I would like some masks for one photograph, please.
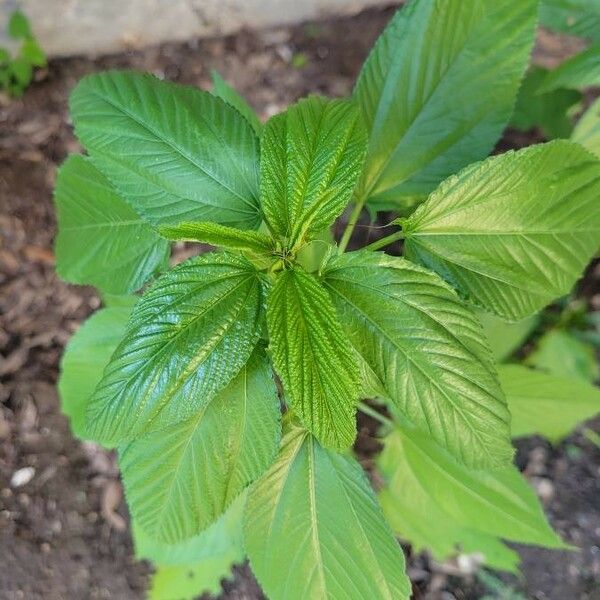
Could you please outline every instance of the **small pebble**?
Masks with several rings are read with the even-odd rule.
[[[35,469],[32,467],[24,467],[14,472],[11,478],[10,485],[13,487],[20,487],[30,482],[33,478],[35,474]]]

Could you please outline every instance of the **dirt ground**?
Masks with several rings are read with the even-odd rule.
[[[0,600],[142,599],[150,568],[134,560],[114,457],[96,447],[74,440],[60,411],[55,387],[62,348],[82,320],[100,305],[92,289],[65,285],[54,276],[52,244],[56,228],[51,193],[57,167],[69,152],[78,150],[67,117],[67,95],[83,74],[117,66],[145,70],[166,78],[207,88],[213,67],[243,93],[265,119],[308,92],[337,96],[347,94],[371,44],[392,14],[391,10],[373,10],[352,18],[254,34],[244,33],[225,39],[171,45],[94,60],[79,58],[52,62],[21,100],[0,104],[0,401]],[[600,451],[577,433],[555,449],[538,438],[519,443],[518,460],[542,498],[549,517],[564,539],[578,548],[576,552],[554,552],[522,547],[524,579],[507,579],[511,586],[538,600],[600,600]],[[481,599],[486,592],[476,580],[456,576],[452,565],[435,565],[424,556],[412,556],[407,548],[416,599],[445,600]],[[263,597],[247,567],[236,568],[234,579],[224,582],[223,598],[256,600]],[[536,56],[548,65],[572,51],[575,45],[545,35]],[[529,143],[537,137],[508,134],[502,142],[502,148]],[[586,280],[587,289],[598,294],[599,269],[591,269]],[[371,431],[365,420],[358,445],[368,454]],[[600,432],[599,420],[590,425]]]

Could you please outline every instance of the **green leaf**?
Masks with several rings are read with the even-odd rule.
[[[578,122],[571,136],[572,141],[579,143],[595,154],[600,159],[600,98],[598,98],[587,110]]]
[[[94,439],[106,442],[117,442],[134,438],[145,432],[152,432],[185,420],[205,407],[216,393],[231,381],[247,361],[259,337],[263,298],[257,272],[245,258],[225,253],[212,253],[196,257],[179,265],[158,279],[144,295],[135,308],[125,336],[108,365],[90,403],[87,415],[87,432]]]
[[[525,319],[514,322],[508,322],[487,312],[482,311],[478,311],[477,315],[481,323],[490,348],[496,362],[501,362],[509,357],[522,346],[539,322],[539,315],[533,315]]]
[[[43,67],[46,65],[46,56],[45,54],[38,44],[36,40],[32,39],[28,39],[24,41],[20,51],[21,56],[34,66]]]
[[[569,89],[556,89],[546,93],[540,93],[540,86],[550,72],[540,67],[533,67],[529,72],[521,85],[514,112],[512,116],[510,126],[520,131],[526,132],[536,127],[540,129],[544,136],[550,139],[557,138],[568,138],[573,129],[573,123],[568,111],[581,100],[582,96],[578,91]]]
[[[408,418],[466,464],[484,466],[507,464],[513,454],[509,433],[509,413],[494,371],[491,354],[484,342],[482,329],[475,315],[460,301],[455,292],[436,275],[405,260],[378,253],[363,251],[341,255],[329,262],[324,272],[324,284],[329,291],[351,343],[379,379],[387,395]]]
[[[78,155],[71,155],[59,170],[54,196],[56,205],[59,231],[56,241],[57,271],[61,278],[72,283],[91,284],[108,293],[123,294],[137,290],[155,273],[167,264],[169,253],[169,244],[164,240],[121,199],[109,182],[93,165],[90,160]]]
[[[484,564],[497,569],[517,573],[520,560],[518,554],[503,544],[497,537],[472,528],[469,524],[458,521],[440,506],[423,487],[421,481],[424,475],[414,470],[404,451],[404,440],[400,431],[394,431],[383,438],[384,449],[378,457],[377,466],[386,483],[379,493],[378,498],[387,521],[398,535],[410,543],[414,552],[429,551],[437,561],[443,561],[452,557],[458,553],[479,555]]]
[[[568,60],[552,71],[546,76],[540,88],[540,92],[546,92],[562,88],[570,88],[579,89],[591,86],[596,86],[600,85],[600,43],[592,46]]]
[[[476,0],[413,0],[396,14],[374,47],[361,72],[354,94],[361,108],[370,134],[369,147],[363,175],[357,189],[357,196],[377,202],[426,195],[442,180],[466,165],[488,155],[510,118],[521,79],[528,62],[533,41],[538,4],[536,0],[495,0],[491,2]]]
[[[171,240],[197,241],[215,246],[221,246],[241,250],[248,250],[266,254],[274,252],[274,242],[268,235],[255,231],[245,231],[209,222],[192,222],[173,225],[159,226],[158,231],[164,237]]]
[[[31,37],[32,33],[30,28],[29,21],[25,15],[20,10],[15,10],[11,15],[8,24],[8,29],[7,29],[9,36],[15,39],[21,39]]]
[[[280,435],[280,407],[277,391],[266,356],[258,350],[250,359],[233,381],[186,420],[136,439],[123,448],[120,453],[120,466],[130,511],[141,528],[154,538],[169,543],[175,543],[197,534],[216,520],[242,491],[268,468],[277,452]]]
[[[381,513],[380,507],[360,466],[354,459],[326,450],[312,436],[295,427],[284,438],[279,456],[271,468],[250,490],[244,520],[244,540],[253,571],[266,594],[273,600],[302,600],[310,598],[338,598],[346,600],[363,600],[369,598],[393,600],[409,599],[410,583],[404,572],[404,556]]]
[[[517,320],[533,314],[558,297],[568,293],[598,248],[600,236],[600,205],[597,201],[600,190],[600,163],[580,146],[567,141],[556,141],[493,157],[473,165],[445,181],[404,223],[406,233],[405,252],[408,257],[438,272],[471,301],[509,320]]]
[[[506,394],[512,416],[512,435],[518,437],[540,434],[555,443],[565,437],[581,422],[600,412],[600,390],[595,387],[576,378],[559,376],[538,372],[519,365],[500,365],[499,370],[500,379]]]
[[[459,463],[426,436],[408,426],[398,423],[391,434],[393,456],[384,456],[379,460],[384,466],[384,475],[389,483],[391,492],[400,503],[399,510],[406,504],[417,504],[421,501],[446,514],[458,524],[469,529],[510,541],[539,545],[551,548],[565,548],[564,544],[549,526],[539,502],[534,493],[517,469],[513,466],[487,471],[472,470]],[[407,485],[407,492],[413,491],[415,498],[404,495],[403,484]]]
[[[592,383],[600,377],[600,368],[594,346],[575,337],[566,331],[558,330],[552,330],[540,337],[535,350],[526,358],[526,364],[554,375],[565,377],[570,377]]]
[[[76,87],[70,98],[70,106],[77,136],[90,153],[95,163],[134,209],[155,225],[172,224],[188,221],[212,221],[242,228],[257,228],[261,220],[258,205],[258,167],[259,143],[250,125],[238,112],[223,101],[207,92],[158,80],[153,76],[124,71],[110,71],[85,77]]]
[[[224,80],[217,71],[213,70],[211,74],[213,85],[212,93],[226,102],[235,109],[249,122],[257,136],[261,135],[263,126],[252,107],[249,104],[239,93]]]
[[[353,444],[356,434],[356,403],[359,393],[358,368],[354,354],[349,347],[328,294],[313,276],[299,269],[290,269],[280,274],[267,299],[267,320],[272,358],[275,368],[283,383],[287,402],[304,424],[319,440],[324,446],[339,450],[347,449]]]
[[[600,42],[600,0],[542,0],[540,8],[540,23],[550,29],[571,35],[592,39]]]
[[[33,69],[30,62],[21,57],[17,57],[10,65],[10,69],[16,83],[15,89],[19,94],[23,92],[25,88],[29,85],[32,79]]]
[[[85,413],[90,398],[102,376],[103,370],[124,334],[133,305],[126,307],[114,307],[101,309],[86,320],[70,340],[62,357],[58,385],[62,411],[69,417],[72,432],[79,438],[89,439],[85,431]]]
[[[310,97],[292,106],[285,112],[272,118],[267,122],[261,141],[261,178],[260,191],[262,207],[266,222],[273,232],[286,240],[289,248],[293,248],[331,224],[341,213],[349,201],[362,165],[366,144],[366,135],[357,110],[351,102],[340,100],[331,101],[318,97]]]

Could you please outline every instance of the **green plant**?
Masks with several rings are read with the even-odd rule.
[[[216,75],[213,94],[118,70],[84,78],[73,92],[70,105],[76,134],[90,155],[70,157],[59,172],[55,196],[58,214],[57,270],[69,282],[98,285],[108,304],[81,327],[66,350],[59,388],[76,435],[117,449],[139,555],[159,565],[151,594],[155,598],[189,597],[213,586],[246,552],[260,584],[271,598],[408,598],[411,586],[403,571],[403,554],[391,530],[441,556],[461,549],[500,569],[516,570],[518,558],[500,539],[564,548],[546,521],[539,503],[512,462],[509,408],[475,306],[509,320],[525,319],[571,289],[600,244],[600,161],[575,142],[557,141],[485,159],[509,119],[533,41],[537,12],[536,0],[413,0],[393,18],[366,61],[351,100],[308,97],[262,125],[242,98]],[[356,439],[356,408],[380,421],[384,449],[377,463],[384,483],[377,498],[351,449]],[[347,251],[358,218],[366,207],[399,211],[398,231],[360,250]],[[201,242],[218,248],[166,270],[171,240]],[[344,234],[336,244],[328,230],[350,202],[353,206]],[[376,251],[403,238],[404,259]],[[378,399],[389,418],[363,399]],[[150,282],[140,298],[128,297]],[[178,592],[164,592],[177,580]]]
[[[21,40],[21,45],[18,53],[14,58],[8,49],[0,47],[0,90],[5,89],[11,96],[21,96],[32,80],[34,67],[42,67],[46,65],[46,58],[45,54],[37,42],[30,28],[29,21],[23,13],[17,10],[12,13],[8,25],[8,35],[15,40]]]

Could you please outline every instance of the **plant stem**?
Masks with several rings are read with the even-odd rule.
[[[358,199],[350,215],[348,223],[345,229],[339,244],[338,249],[339,254],[341,254],[345,251],[361,213],[365,203],[365,199]]]
[[[378,421],[382,424],[388,426],[392,426],[394,425],[393,421],[392,421],[369,406],[363,402],[361,402],[357,405],[360,411]]]
[[[363,248],[363,250],[373,251],[377,250],[397,241],[405,238],[405,234],[403,231],[399,231],[385,237],[375,241],[368,245]]]

